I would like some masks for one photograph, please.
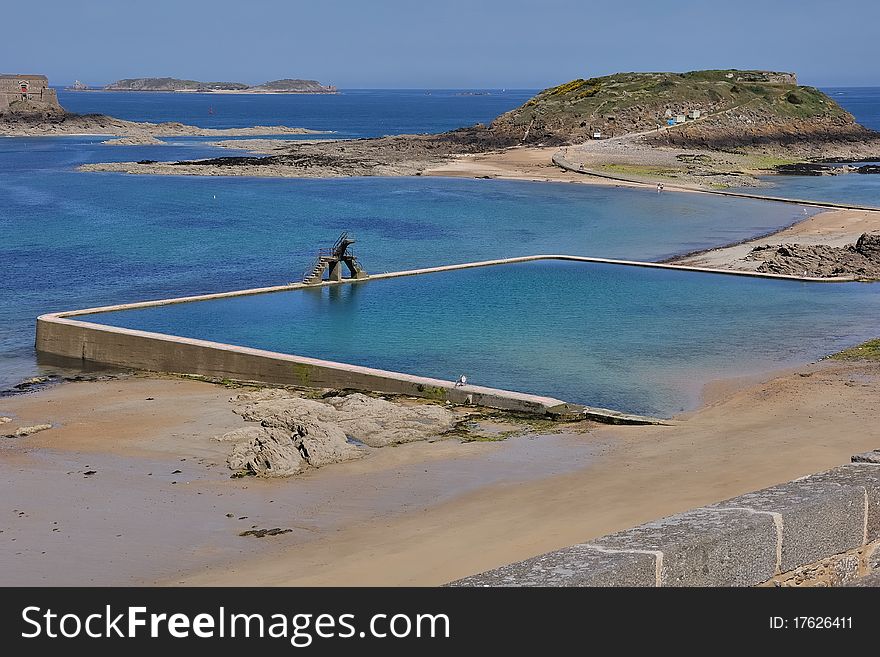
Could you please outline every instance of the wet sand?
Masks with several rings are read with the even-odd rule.
[[[232,479],[224,459],[231,445],[213,440],[213,436],[246,425],[227,400],[240,391],[202,382],[167,378],[134,377],[100,382],[67,383],[28,394],[0,399],[0,415],[14,417],[0,431],[9,434],[19,427],[51,422],[53,428],[25,438],[0,438],[0,580],[1,585],[115,585],[175,581],[179,574],[230,562],[264,560],[280,548],[293,549],[350,527],[425,508],[483,486],[550,476],[585,465],[597,449],[578,436],[523,437],[501,442],[460,443],[457,439],[376,449],[360,461],[329,466],[296,478],[280,480]],[[277,528],[293,531],[274,537],[240,537],[242,530]]]
[[[236,391],[203,382],[140,377],[101,382],[73,383],[0,400],[0,414],[13,416],[4,433],[24,424],[53,423],[53,428],[23,439],[0,438],[0,545],[0,570],[4,584],[122,584],[137,583],[235,585],[434,585],[666,515],[847,462],[851,454],[880,446],[878,383],[880,363],[822,362],[760,382],[741,379],[708,387],[706,405],[670,427],[591,427],[589,433],[527,436],[499,442],[461,443],[456,439],[378,449],[361,461],[334,465],[288,480],[229,479],[222,446],[210,436],[244,425],[226,400]],[[294,530],[272,538],[239,537],[241,530],[275,527]]]
[[[553,155],[559,151],[559,147],[520,147],[495,152],[458,156],[446,163],[426,169],[422,175],[428,176],[489,178],[549,182],[567,182],[610,186],[640,186],[633,183],[622,183],[615,185],[609,181],[576,173],[560,168],[552,162]]]

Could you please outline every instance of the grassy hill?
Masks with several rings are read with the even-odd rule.
[[[522,143],[566,144],[589,140],[594,131],[601,131],[604,136],[617,136],[653,130],[666,123],[669,115],[676,116],[698,109],[704,118],[655,134],[653,141],[679,145],[717,147],[777,140],[781,142],[816,139],[860,139],[871,133],[857,124],[853,117],[826,95],[812,87],[798,85],[794,74],[764,71],[708,70],[683,73],[623,73],[588,79],[577,79],[543,91],[520,107],[497,118],[489,127],[496,136],[517,139]]]

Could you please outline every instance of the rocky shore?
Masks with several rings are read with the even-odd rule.
[[[109,171],[146,174],[299,177],[378,176],[397,176],[420,175],[427,169],[445,164],[462,155],[485,153],[504,149],[515,144],[505,139],[498,139],[478,126],[436,135],[404,135],[374,139],[330,140],[291,142],[265,140],[245,145],[251,149],[272,154],[261,156],[232,156],[171,162],[130,162],[90,164],[79,167],[83,171]]]
[[[176,122],[151,123],[147,122],[134,122],[98,114],[85,115],[65,113],[46,115],[20,114],[8,114],[0,115],[0,136],[52,136],[75,135],[107,135],[123,137],[170,137],[193,136],[225,137],[242,136],[325,134],[319,131],[298,127],[272,126],[258,126],[243,128],[216,129],[199,127]]]
[[[750,260],[761,262],[756,271],[768,273],[815,277],[856,276],[868,280],[880,280],[880,233],[865,233],[853,244],[841,247],[818,244],[812,245],[793,243],[777,245],[764,245],[755,247],[746,257]]]

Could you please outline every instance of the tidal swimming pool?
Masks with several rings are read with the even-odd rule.
[[[537,261],[362,282],[79,316],[85,321],[270,350],[450,380],[464,373],[473,384],[552,396],[568,401],[642,414],[668,416],[698,406],[703,385],[715,379],[763,372],[812,360],[876,335],[880,316],[880,287],[857,283],[809,283],[562,261]]]

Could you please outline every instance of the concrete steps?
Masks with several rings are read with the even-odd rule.
[[[330,258],[326,256],[319,256],[312,270],[304,276],[302,282],[305,284],[313,284],[321,281],[324,273],[329,265]]]

